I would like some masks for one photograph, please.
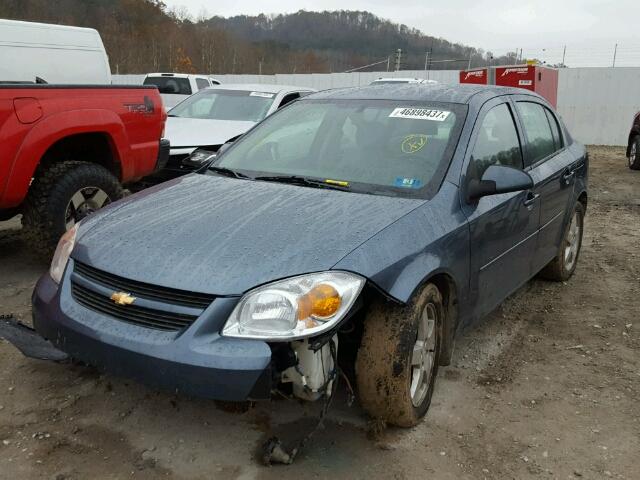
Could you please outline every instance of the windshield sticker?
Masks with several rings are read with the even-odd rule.
[[[405,107],[401,107],[393,110],[389,116],[391,118],[421,119],[443,122],[447,119],[451,112],[433,109]]]
[[[421,187],[422,183],[420,179],[415,178],[411,178],[397,177],[394,184],[397,187],[407,188],[411,188],[416,189]]]
[[[251,96],[266,98],[273,98],[275,94],[262,92],[251,92],[250,95]]]
[[[410,134],[405,137],[401,145],[401,149],[403,153],[408,154],[412,154],[417,152],[421,150],[427,143],[428,138],[427,135],[421,134]]]

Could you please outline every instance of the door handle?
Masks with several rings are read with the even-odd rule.
[[[562,176],[564,183],[568,185],[572,180],[575,175],[576,171],[575,169],[568,169],[566,170],[565,170]]]
[[[540,195],[539,193],[536,193],[529,191],[523,201],[523,203],[526,207],[531,208]]]

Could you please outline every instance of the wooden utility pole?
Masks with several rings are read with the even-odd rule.
[[[617,49],[618,45],[616,42],[614,49],[613,58],[612,67],[615,67],[617,53]]]

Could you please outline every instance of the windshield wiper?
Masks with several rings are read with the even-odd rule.
[[[211,165],[208,169],[222,175],[232,177],[244,179],[251,178],[244,174],[228,168]]]
[[[348,182],[332,183],[328,181],[314,179],[295,175],[277,175],[275,176],[258,176],[253,179],[257,180],[275,182],[307,186],[318,188],[327,188],[341,190],[345,190],[349,188]]]

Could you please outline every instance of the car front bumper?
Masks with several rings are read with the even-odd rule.
[[[133,379],[153,387],[194,396],[229,401],[269,398],[271,389],[271,350],[265,342],[220,337],[218,325],[222,325],[237,302],[238,298],[217,298],[192,325],[179,332],[158,331],[126,323],[85,307],[74,301],[70,289],[70,278],[73,260],[70,260],[60,287],[46,273],[38,282],[33,294],[33,325],[38,334],[48,340],[58,349],[73,357],[114,375]]]

